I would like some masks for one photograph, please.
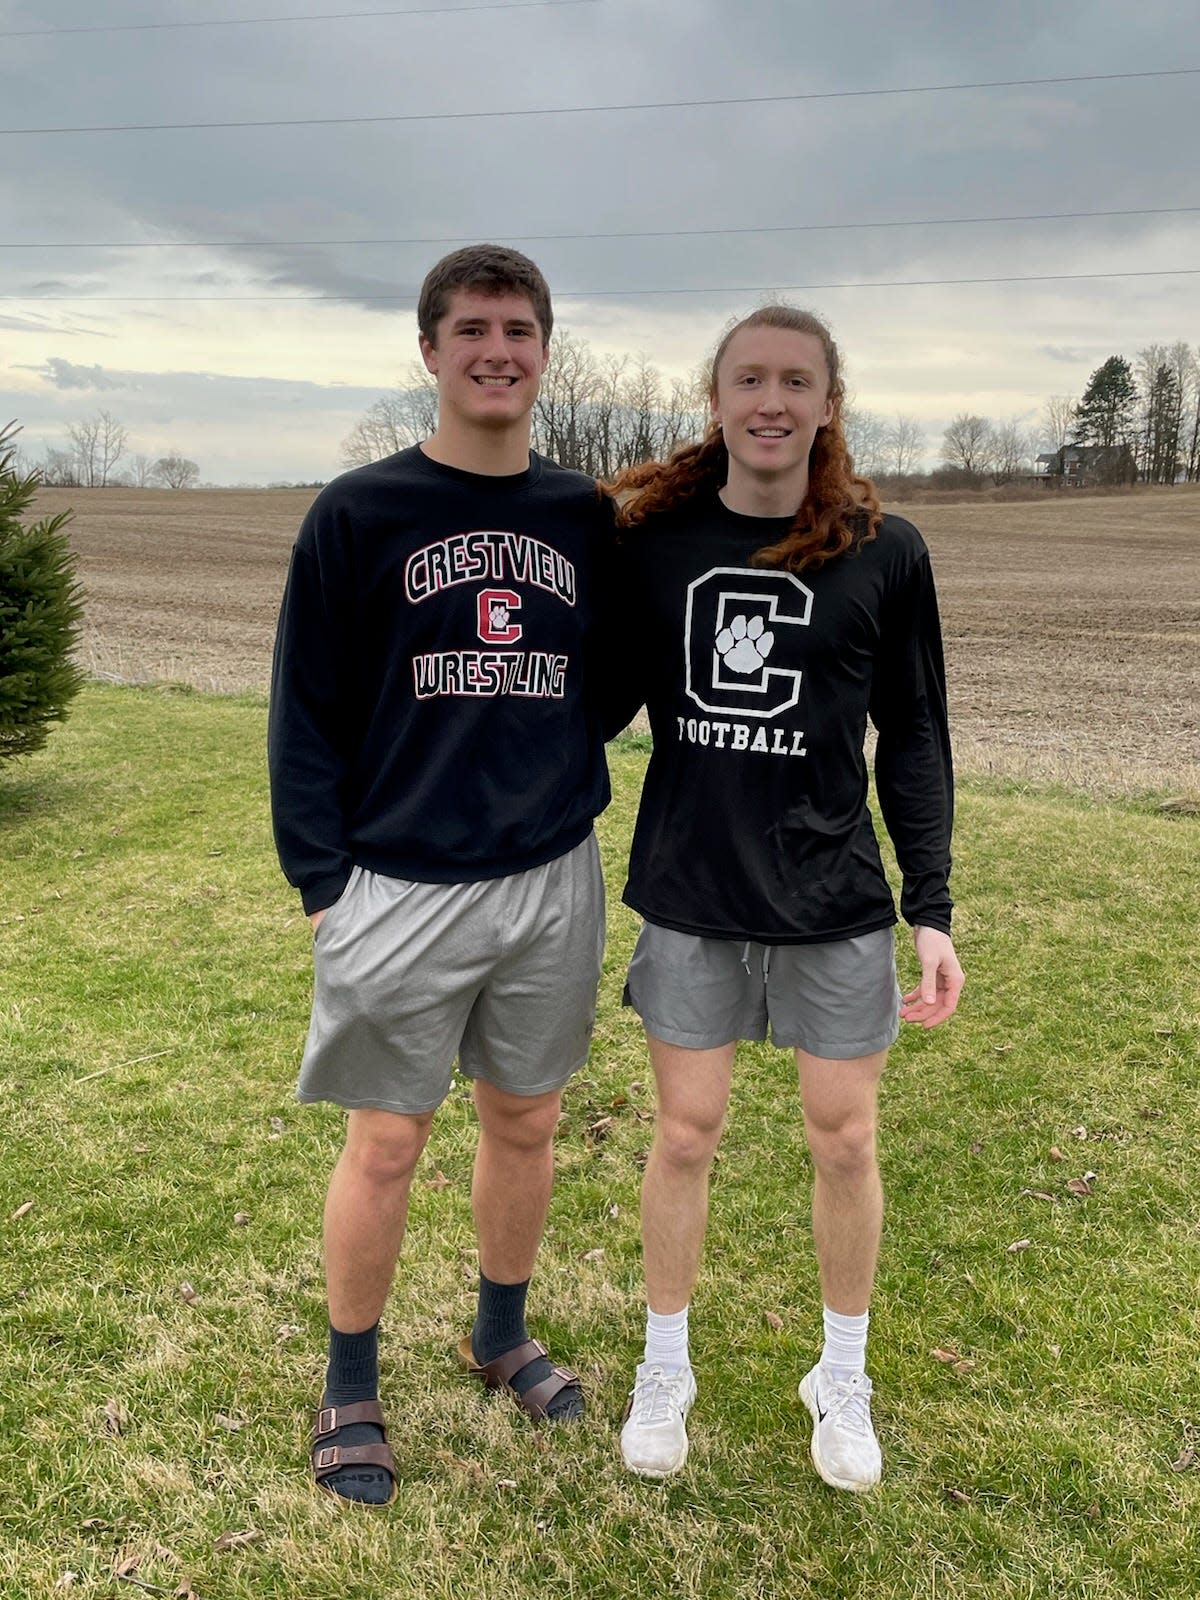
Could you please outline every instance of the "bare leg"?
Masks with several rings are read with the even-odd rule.
[[[824,1302],[831,1310],[847,1315],[860,1315],[869,1309],[882,1228],[882,1191],[876,1156],[876,1113],[877,1087],[888,1052],[847,1060],[831,1060],[796,1051],[808,1143],[815,1170],[812,1207],[812,1228]]]
[[[475,1080],[474,1095],[480,1130],[472,1187],[472,1201],[479,1244],[479,1267],[495,1283],[519,1283],[531,1277],[544,1229],[553,1181],[553,1142],[560,1109],[559,1091],[528,1097],[508,1094],[481,1080]]]
[[[349,1113],[346,1143],[330,1181],[324,1216],[325,1262],[330,1321],[334,1327],[349,1334],[372,1327],[380,1318],[390,1287],[405,1228],[412,1176],[429,1134],[433,1113],[415,1116],[363,1108]]]
[[[707,1225],[709,1168],[722,1131],[729,1097],[736,1041],[714,1049],[692,1050],[646,1036],[657,1085],[658,1107],[654,1138],[642,1185],[642,1222],[644,1267],[649,1307],[657,1314],[677,1313],[688,1305],[697,1274]]]

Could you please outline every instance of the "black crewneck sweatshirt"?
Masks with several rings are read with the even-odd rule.
[[[599,722],[592,708],[594,584],[611,542],[611,511],[588,478],[531,453],[528,471],[507,477],[480,476],[434,462],[415,447],[336,479],[317,497],[296,539],[280,616],[272,678],[268,748],[274,828],[281,865],[310,913],[337,900],[354,864],[392,876],[428,882],[471,882],[522,871],[561,856],[585,838],[610,797]]]

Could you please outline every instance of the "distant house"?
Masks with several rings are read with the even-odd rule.
[[[1109,446],[1095,445],[1068,445],[1057,451],[1038,454],[1035,463],[1035,477],[1049,485],[1060,484],[1070,487],[1090,487],[1135,482],[1137,477],[1136,462],[1131,448],[1125,444]]]

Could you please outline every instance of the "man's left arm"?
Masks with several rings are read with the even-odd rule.
[[[902,876],[901,914],[912,927],[921,971],[920,983],[902,997],[901,1018],[931,1029],[954,1013],[965,980],[950,937],[952,902],[949,890],[953,812],[953,775],[947,713],[943,651],[935,587],[927,553],[923,553],[885,610],[873,679],[869,714],[878,731],[875,765],[876,786],[883,819],[893,843]]]

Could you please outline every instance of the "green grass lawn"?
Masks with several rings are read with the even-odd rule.
[[[90,686],[42,755],[0,770],[0,1083],[7,1136],[0,1178],[0,1597],[194,1592],[202,1600],[691,1596],[1163,1597],[1191,1595],[1200,1583],[1200,1215],[1195,1194],[1200,1072],[1200,826],[1195,818],[1065,796],[963,787],[956,847],[957,945],[969,978],[960,1016],[938,1033],[905,1032],[885,1077],[882,1121],[888,1217],[870,1347],[886,1479],[873,1496],[839,1496],[814,1477],[796,1384],[818,1350],[820,1316],[808,1231],[808,1169],[788,1057],[743,1045],[692,1322],[700,1389],[686,1471],[660,1486],[624,1474],[615,1437],[642,1330],[636,1195],[654,1101],[636,1019],[617,1002],[636,921],[617,899],[645,753],[630,743],[613,752],[615,802],[600,824],[610,888],[610,939],[593,1060],[566,1093],[555,1204],[530,1303],[535,1331],[586,1377],[591,1414],[582,1429],[535,1433],[510,1405],[459,1376],[451,1351],[473,1307],[472,1107],[456,1092],[440,1114],[415,1190],[410,1234],[384,1325],[383,1400],[393,1422],[402,1493],[384,1514],[349,1510],[309,1488],[304,1438],[323,1371],[325,1320],[317,1233],[325,1181],[340,1144],[341,1113],[292,1101],[310,989],[310,930],[274,862],[267,817],[262,703]],[[222,1534],[256,1534],[221,1550]]]

